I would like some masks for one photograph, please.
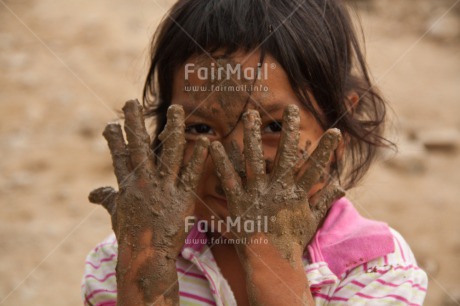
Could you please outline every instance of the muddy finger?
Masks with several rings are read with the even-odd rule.
[[[230,143],[226,142],[227,143],[223,144],[228,157],[232,163],[239,176],[243,179],[243,183],[246,179],[246,173],[244,156],[242,151],[238,143],[234,138]]]
[[[254,110],[249,110],[243,115],[244,131],[244,152],[246,172],[247,180],[249,188],[253,187],[257,188],[261,183],[265,175],[265,165],[263,153],[260,129],[261,124],[261,120],[258,112]]]
[[[159,135],[159,139],[162,143],[162,149],[161,158],[159,162],[159,172],[161,176],[168,176],[168,179],[175,181],[177,179],[179,170],[182,164],[185,147],[185,138],[184,131],[185,127],[184,122],[184,112],[182,107],[178,105],[172,105],[168,108],[167,115],[167,122],[165,128]]]
[[[341,140],[341,135],[340,130],[333,128],[326,131],[321,138],[317,147],[311,155],[305,165],[300,171],[300,173],[303,173],[300,178],[297,185],[305,191],[308,192],[315,183],[317,183],[326,166],[330,160],[331,155],[338,145]]]
[[[117,192],[111,187],[100,187],[90,192],[88,198],[91,203],[98,204],[102,205],[109,213],[112,217],[115,213],[116,207],[116,198]]]
[[[128,143],[127,147],[129,152],[131,161],[133,168],[140,173],[144,173],[144,171],[138,171],[141,169],[147,169],[149,173],[153,169],[151,152],[150,147],[150,138],[146,130],[141,106],[137,100],[131,100],[126,102],[123,108],[125,119],[125,130]]]
[[[241,180],[225,152],[225,151],[221,143],[215,140],[210,146],[210,153],[216,168],[217,175],[222,183],[222,186],[227,196],[231,196],[232,197],[241,193],[242,189]]]
[[[208,138],[202,136],[197,139],[191,159],[184,172],[181,179],[181,183],[185,191],[195,190],[196,188],[204,168],[204,163],[207,157],[208,153],[209,142]]]
[[[124,182],[129,175],[131,169],[130,164],[129,153],[123,137],[121,126],[117,123],[109,123],[104,130],[103,135],[107,141],[111,153],[114,171],[119,186]]]
[[[278,147],[277,154],[275,158],[274,167],[272,175],[273,180],[281,180],[285,183],[289,183],[289,180],[293,180],[293,175],[292,170],[296,164],[298,159],[298,149],[300,116],[298,107],[295,105],[288,105],[283,114],[283,120],[281,136]]]
[[[334,202],[336,200],[344,196],[345,192],[341,187],[335,184],[330,184],[316,193],[310,200],[310,207],[315,218],[319,224],[326,215],[328,211]]]

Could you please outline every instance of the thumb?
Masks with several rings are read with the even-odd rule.
[[[90,192],[88,198],[91,203],[98,204],[102,205],[109,213],[112,217],[114,215],[116,208],[116,201],[117,192],[111,187],[100,187]]]
[[[330,184],[325,187],[312,196],[310,203],[310,207],[315,218],[318,222],[318,224],[321,222],[334,202],[336,200],[344,196],[345,192],[341,187],[336,184]]]

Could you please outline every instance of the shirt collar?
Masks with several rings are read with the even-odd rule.
[[[207,244],[207,238],[206,234],[199,230],[197,223],[195,223],[188,233],[187,237],[181,251],[183,254],[186,249],[190,249],[196,252],[201,252],[203,248],[203,246]]]
[[[362,217],[349,200],[344,197],[335,202],[332,206],[322,226],[317,232],[307,248],[312,262],[326,262],[333,273],[339,277],[346,271],[369,261],[385,255],[394,252],[394,248],[393,237],[387,224]]]

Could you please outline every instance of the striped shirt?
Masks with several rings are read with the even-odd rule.
[[[422,305],[427,289],[427,277],[425,272],[418,267],[412,251],[400,234],[382,223],[366,219],[360,216],[348,200],[343,198],[335,203],[321,229],[317,233],[305,252],[303,259],[306,275],[310,285],[310,289],[317,305]],[[176,262],[179,283],[180,305],[237,305],[232,290],[220,271],[207,244],[206,236],[195,227],[190,231],[186,242]],[[85,271],[82,282],[82,292],[84,304],[100,306],[116,305],[117,296],[115,270],[117,259],[117,242],[113,233],[88,254],[85,265]]]

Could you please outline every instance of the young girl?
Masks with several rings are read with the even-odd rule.
[[[152,41],[151,64],[145,85],[143,109],[137,101],[128,101],[124,107],[126,143],[119,124],[109,124],[104,132],[111,152],[119,192],[109,187],[100,188],[90,193],[90,201],[101,204],[110,212],[114,233],[88,254],[82,288],[85,305],[351,305],[421,305],[426,294],[427,276],[417,265],[409,246],[399,234],[385,224],[361,217],[342,191],[354,187],[369,168],[377,148],[392,145],[382,136],[386,105],[371,83],[347,9],[341,0],[178,0],[161,24]],[[152,142],[144,124],[144,116],[156,119]]]

